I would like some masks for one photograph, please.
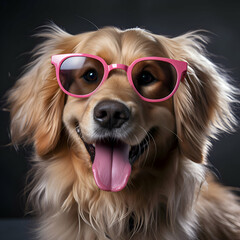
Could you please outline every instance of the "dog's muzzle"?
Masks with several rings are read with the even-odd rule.
[[[92,167],[94,178],[97,185],[100,189],[107,191],[114,191],[114,192],[122,190],[127,184],[131,171],[132,165],[140,156],[144,152],[148,145],[150,140],[148,135],[144,138],[140,144],[133,146],[127,144],[121,140],[122,132],[131,118],[131,112],[127,106],[117,101],[108,100],[100,102],[96,105],[93,112],[93,116],[96,126],[98,138],[94,144],[89,144],[84,141],[79,125],[75,129],[83,141],[91,157],[92,163],[93,161]]]

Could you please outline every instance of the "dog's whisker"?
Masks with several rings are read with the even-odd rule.
[[[153,142],[154,146],[154,156],[152,161],[152,165],[153,165],[156,159],[157,155],[157,145],[155,140],[151,133],[149,133],[149,135],[151,138]]]
[[[143,130],[146,135],[146,136],[148,139],[149,142],[151,139],[154,145],[154,156],[152,161],[152,165],[155,162],[157,154],[157,146],[154,138],[152,134],[150,133],[152,132],[148,132],[145,128],[140,125],[137,126],[142,130]],[[145,158],[144,164],[146,163],[147,159],[150,149],[150,145],[148,143],[147,150],[148,150],[146,155]]]
[[[134,133],[133,135],[135,138],[137,143],[138,149],[138,153],[142,152],[141,151],[140,142],[138,138]]]
[[[178,134],[167,127],[162,124],[160,126],[171,133],[177,137],[177,139],[181,141],[182,143],[183,141],[178,135]]]
[[[147,146],[147,152],[144,159],[143,164],[144,166],[146,163],[149,151],[149,143]],[[149,139],[149,134],[142,126],[138,125],[139,128],[140,126],[141,131],[142,129],[148,139],[146,140],[149,141],[150,137]]]

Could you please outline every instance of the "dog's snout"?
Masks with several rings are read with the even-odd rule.
[[[130,117],[130,111],[127,106],[117,101],[107,100],[99,103],[98,103],[94,109],[94,118],[97,123],[101,126],[108,129],[119,128],[123,125],[122,124],[128,121]]]

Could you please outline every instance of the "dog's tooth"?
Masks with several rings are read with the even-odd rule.
[[[80,134],[81,132],[79,125],[78,127],[77,125],[76,130],[77,134]]]

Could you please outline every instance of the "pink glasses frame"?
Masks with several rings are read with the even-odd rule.
[[[173,96],[177,90],[181,81],[185,78],[187,71],[187,63],[183,61],[179,61],[177,60],[159,57],[145,57],[137,59],[130,64],[130,66],[129,66],[122,64],[112,64],[108,65],[101,57],[89,54],[60,54],[58,55],[53,55],[51,59],[51,63],[55,66],[57,79],[59,85],[62,91],[68,95],[73,96],[71,97],[83,98],[88,97],[95,93],[101,86],[104,83],[108,76],[109,72],[115,69],[121,69],[125,71],[126,71],[128,80],[130,84],[135,91],[139,96],[139,97],[145,101],[150,102],[161,102],[166,100]],[[163,61],[171,64],[176,70],[177,76],[177,80],[176,85],[172,92],[167,96],[161,99],[149,99],[142,96],[136,89],[133,83],[131,73],[134,66],[134,65],[143,60],[154,60]],[[61,65],[67,58],[72,57],[79,57],[89,57],[97,60],[101,62],[104,68],[104,73],[102,81],[96,89],[90,93],[85,95],[76,95],[69,92],[64,89],[61,83],[59,74]]]

